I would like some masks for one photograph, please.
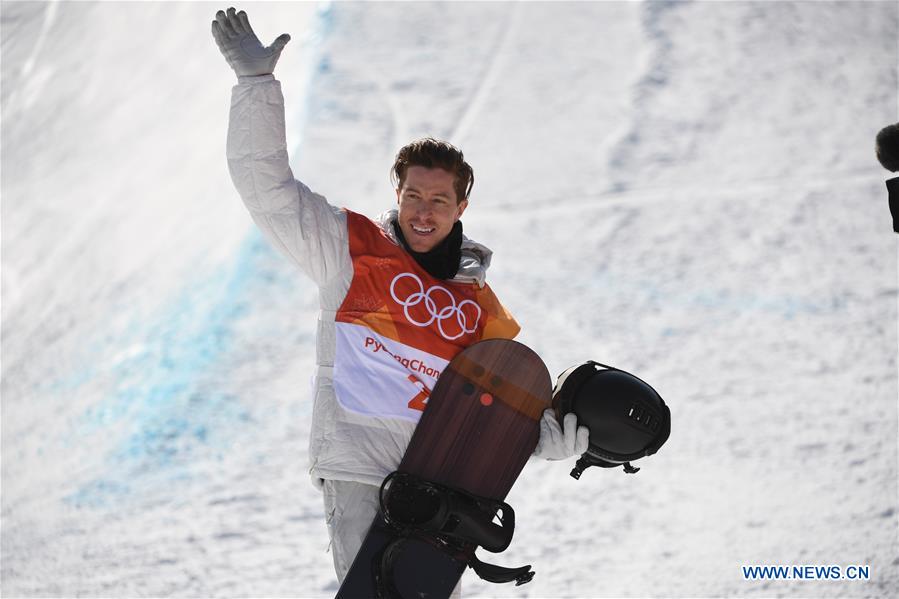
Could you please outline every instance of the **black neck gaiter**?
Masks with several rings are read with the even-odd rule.
[[[458,271],[461,259],[462,225],[461,221],[456,221],[451,231],[444,240],[428,252],[419,253],[413,250],[407,244],[396,218],[392,223],[396,236],[408,253],[415,259],[418,264],[434,277],[440,279],[452,279]]]

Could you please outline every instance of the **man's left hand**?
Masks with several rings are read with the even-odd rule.
[[[546,409],[540,423],[540,438],[533,456],[550,460],[562,460],[586,452],[589,445],[589,430],[583,426],[577,426],[577,416],[573,413],[566,414],[564,418],[564,429],[559,423],[552,409]]]

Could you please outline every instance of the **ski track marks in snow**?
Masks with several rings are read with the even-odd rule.
[[[432,136],[450,139],[459,123],[479,110],[472,100],[489,97],[491,73],[497,72],[502,59],[494,55],[514,34],[509,20],[513,15],[500,4],[473,4],[375,3],[368,5],[334,4],[334,34],[323,44],[321,65],[314,81],[315,91],[310,110],[310,126],[304,147],[341,147],[342,153],[308,151],[298,158],[295,174],[337,206],[343,205],[367,214],[377,214],[396,203],[386,175],[397,149],[417,137]],[[332,177],[329,173],[347,169],[345,156],[368,156],[351,178]],[[462,34],[445,23],[478,22],[479,35]],[[364,137],[357,134],[361,126],[372,132]],[[382,42],[388,38],[394,41],[391,46]]]
[[[894,118],[882,109],[894,102],[895,84],[876,85],[878,64],[892,74],[887,35],[875,35],[863,49],[876,67],[859,76],[857,105],[833,126],[833,90],[842,88],[842,70],[828,71],[822,62],[844,64],[870,27],[896,28],[895,7],[874,6],[869,13],[853,13],[847,5],[784,6],[645,3],[648,39],[659,48],[635,88],[631,131],[612,153],[609,165],[617,183],[600,192],[544,194],[485,205],[472,214],[484,240],[499,239],[509,230],[525,231],[540,243],[510,245],[497,254],[491,283],[525,325],[523,335],[546,358],[552,373],[589,356],[626,368],[653,381],[672,406],[675,431],[667,447],[648,462],[639,482],[596,473],[604,508],[622,517],[586,527],[558,522],[558,510],[548,510],[536,531],[520,531],[517,539],[572,540],[570,568],[585,578],[579,581],[540,572],[530,592],[576,596],[597,588],[602,596],[629,594],[642,587],[647,594],[694,595],[888,596],[895,581],[896,464],[895,255],[881,177],[871,160],[870,140],[880,124]],[[824,587],[796,581],[753,585],[739,580],[740,563],[876,563],[881,576],[867,586],[840,583]],[[714,37],[723,20],[726,28],[744,22],[752,25],[722,39],[747,80],[763,79],[775,94],[766,102],[765,87],[742,89],[742,104],[727,104],[697,76],[718,66],[684,59],[695,54],[697,29]],[[557,490],[546,467],[536,474],[525,471],[520,488]],[[818,28],[827,39],[827,57],[801,50]],[[765,51],[759,30],[779,30],[773,42],[786,44],[793,52]],[[745,98],[763,114],[755,132],[738,126],[747,116]],[[815,102],[783,103],[781,89],[807,90]],[[535,548],[516,560],[538,564],[553,557]],[[869,415],[851,409],[860,396],[877,405]],[[770,116],[785,126],[783,140],[764,127]],[[827,150],[802,153],[803,142],[815,139]],[[660,586],[645,586],[645,564],[653,569]],[[575,505],[555,496],[532,504]],[[614,537],[622,525],[638,544]],[[728,164],[728,151],[736,148],[741,158]],[[881,23],[871,26],[880,9],[887,10]]]
[[[399,145],[418,135],[460,136],[478,179],[465,231],[496,250],[490,282],[525,327],[521,338],[543,354],[552,373],[590,357],[628,369],[652,382],[673,409],[674,431],[668,445],[634,476],[591,468],[578,483],[568,478],[569,463],[530,463],[508,499],[519,513],[518,532],[502,563],[532,563],[539,575],[524,587],[493,586],[466,574],[464,596],[889,596],[896,583],[896,330],[895,238],[887,231],[882,182],[869,145],[878,127],[894,118],[896,5],[881,3],[334,3],[325,20],[333,27],[318,47],[308,112],[291,43],[279,63],[290,120],[306,114],[304,127],[290,126],[295,175],[334,202],[373,215],[395,202],[385,174]],[[143,43],[100,46],[128,90],[150,92],[162,79],[180,95],[186,84],[163,79],[175,57],[202,56],[190,69],[191,101],[216,117],[208,124],[197,113],[178,144],[188,156],[215,156],[192,170],[214,173],[224,184],[212,190],[189,188],[192,177],[167,164],[183,194],[172,205],[198,201],[203,216],[115,210],[80,220],[72,252],[98,247],[106,228],[128,238],[123,222],[155,223],[146,256],[173,269],[177,250],[201,257],[206,277],[164,277],[141,259],[115,275],[112,290],[84,295],[74,283],[95,284],[111,271],[50,260],[23,282],[24,267],[8,279],[8,265],[39,264],[60,221],[58,206],[17,202],[18,214],[4,212],[4,241],[39,239],[27,247],[4,245],[3,594],[71,596],[332,596],[336,592],[319,494],[304,477],[310,410],[305,376],[311,371],[316,304],[314,289],[254,234],[235,252],[249,222],[224,173],[223,142],[230,75],[210,38],[194,47],[194,30],[206,32],[210,12],[177,4],[179,18],[167,23],[180,41],[148,63]],[[869,584],[742,582],[740,563],[787,563],[871,563],[875,578]],[[270,39],[298,23],[289,5],[259,5],[250,16],[261,37]],[[70,182],[92,176],[69,129],[51,129],[68,154],[53,162]],[[137,94],[120,94],[105,120],[127,131],[136,115],[158,116]],[[32,75],[62,57],[53,35],[13,56],[38,56]],[[67,82],[85,106],[104,99],[83,72]],[[38,340],[22,334],[23,317],[50,316],[61,314]],[[114,322],[84,352],[84,327],[109,314]],[[8,280],[19,280],[21,310],[7,311]],[[170,146],[152,134],[158,122],[134,121],[156,149]],[[72,185],[73,206],[106,197]],[[128,88],[133,63],[150,65],[145,82]],[[138,8],[101,3],[90,8],[105,15]],[[138,5],[145,25],[161,14],[151,5]],[[35,11],[27,30],[38,33],[47,14]],[[99,356],[99,372],[72,367]],[[63,114],[68,105],[38,104],[39,110]],[[74,23],[89,6],[69,2]]]
[[[672,42],[665,28],[660,25],[665,13],[677,9],[678,2],[665,0],[643,3],[643,26],[647,36],[651,50],[645,55],[644,73],[635,85],[632,111],[627,132],[620,136],[616,146],[612,147],[608,161],[614,172],[619,171],[631,173],[635,170],[631,154],[641,143],[641,133],[648,128],[647,118],[647,106],[658,89],[665,86],[670,75],[671,63]],[[610,190],[621,191],[627,188],[627,182],[612,178],[609,184]]]
[[[479,112],[482,108],[488,95],[496,84],[502,71],[506,67],[510,54],[510,43],[516,33],[522,12],[521,3],[515,3],[508,18],[507,23],[497,35],[497,41],[490,53],[491,58],[488,66],[481,76],[473,96],[465,105],[465,110],[456,123],[447,139],[461,148]]]
[[[651,181],[656,185],[687,186],[698,180],[738,186],[761,177],[828,177],[831,170],[878,172],[871,160],[871,140],[882,124],[896,118],[892,110],[883,110],[895,101],[889,86],[871,85],[871,81],[888,76],[896,89],[894,48],[887,31],[896,26],[895,15],[880,16],[885,6],[833,3],[824,8],[807,3],[781,2],[766,6],[756,3],[721,3],[647,2],[643,4],[643,32],[652,49],[645,70],[633,90],[629,131],[610,154],[611,189],[621,191]],[[862,55],[868,58],[850,69],[834,68]],[[691,26],[699,21],[707,24],[698,30]],[[715,52],[705,51],[712,44]]]
[[[4,91],[16,64],[33,65],[32,74],[57,67],[55,84],[34,98],[38,105],[7,122],[9,103],[4,101],[3,594],[94,595],[190,595],[277,594],[279,585],[325,588],[330,577],[320,503],[305,474],[306,445],[310,407],[305,381],[310,370],[316,306],[312,285],[297,285],[298,275],[254,230],[227,177],[224,144],[231,74],[208,34],[209,6],[69,3],[55,22],[26,4],[3,3],[4,25],[47,34],[29,55],[4,52]],[[154,23],[161,12],[183,26],[164,29],[181,68],[172,70],[167,52],[150,61],[132,25]],[[79,71],[81,47],[70,36],[91,41],[90,51],[114,72],[128,66],[119,84],[93,102],[91,76]],[[188,103],[174,107],[152,99],[184,88],[174,80],[183,75],[196,85]],[[262,498],[246,510],[228,499],[249,487]],[[113,32],[93,33],[114,20],[129,41],[117,46]],[[267,14],[295,16],[308,9],[279,5]],[[189,165],[220,182],[203,188]],[[177,144],[181,165],[159,166]],[[191,121],[173,134],[167,116]],[[297,578],[299,565],[319,562],[313,573]],[[284,56],[281,65],[290,72],[294,57]],[[195,45],[209,51],[199,61]],[[230,518],[230,531],[216,528]],[[296,559],[312,546],[315,554]],[[19,283],[10,296],[9,280]],[[56,32],[62,22],[71,33]],[[112,99],[115,110],[102,109]]]
[[[18,73],[18,78],[15,83],[7,82],[6,86],[12,89],[4,103],[3,110],[3,118],[5,119],[24,110],[27,110],[49,80],[53,73],[52,69],[34,70],[48,35],[56,20],[59,7],[59,0],[53,0],[44,3],[43,16],[40,29],[34,42],[31,51],[21,64]],[[11,28],[15,21],[8,24],[4,23],[5,28]]]

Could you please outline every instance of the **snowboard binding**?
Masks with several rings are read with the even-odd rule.
[[[418,546],[417,551],[423,550],[422,541],[438,549],[450,559],[461,562],[472,568],[482,579],[495,583],[516,582],[517,586],[529,582],[535,574],[530,567],[508,568],[482,562],[474,554],[478,546],[494,553],[504,551],[511,543],[515,521],[514,510],[505,502],[483,497],[397,471],[387,476],[382,484],[379,497],[381,513],[386,523],[398,533],[399,537],[382,552],[377,569],[378,586],[384,597],[402,597],[392,583],[394,569],[398,567],[405,552],[410,551],[413,544]]]
[[[396,529],[408,532],[428,533],[464,543],[476,544],[493,553],[503,552],[509,545],[514,532],[515,518],[514,511],[507,503],[473,495],[464,491],[444,486],[401,472],[394,472],[387,477],[381,487],[380,496],[380,506],[386,521]]]

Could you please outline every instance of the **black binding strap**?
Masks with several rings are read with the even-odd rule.
[[[389,525],[398,531],[429,534],[480,546],[493,553],[503,552],[509,545],[514,532],[515,520],[514,510],[504,502],[472,494],[461,490],[431,482],[407,473],[395,472],[386,477],[379,495],[381,512]]]
[[[529,582],[535,574],[530,565],[514,568],[509,568],[483,562],[476,557],[475,552],[479,545],[492,552],[501,552],[509,546],[514,530],[514,511],[508,504],[428,481],[406,473],[394,472],[386,477],[380,492],[380,509],[386,523],[398,534],[398,538],[391,542],[373,558],[372,571],[378,599],[403,599],[394,581],[394,568],[408,541],[413,539],[427,543],[452,559],[469,567],[481,578],[492,583],[515,582],[517,586]]]
[[[411,540],[411,536],[401,536],[391,542],[379,553],[373,558],[372,570],[376,599],[405,599],[397,587],[394,572],[397,562]],[[471,568],[480,578],[488,582],[499,584],[513,582],[518,586],[531,582],[535,574],[530,565],[514,568],[505,567],[483,562],[477,558],[473,547],[465,554],[454,554],[448,546],[439,550],[445,553],[448,559],[455,559]],[[418,536],[417,540],[428,542]]]
[[[500,583],[515,582],[517,587],[531,581],[535,574],[530,565],[523,566],[518,568],[509,568],[481,562],[473,553],[469,560],[468,565],[479,577],[486,581],[493,583]]]

